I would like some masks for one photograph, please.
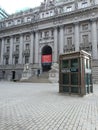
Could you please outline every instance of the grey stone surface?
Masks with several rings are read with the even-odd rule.
[[[51,70],[49,72],[49,81],[52,83],[58,83],[59,79],[59,65],[56,63],[55,63],[51,66]]]
[[[94,94],[83,97],[73,96],[66,96],[68,95],[58,93],[58,85],[56,84],[45,84],[31,83],[5,82],[1,81],[0,84],[0,130],[98,130],[98,85],[94,85]]]

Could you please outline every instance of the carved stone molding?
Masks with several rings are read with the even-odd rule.
[[[73,43],[72,45],[68,46],[70,45],[65,45],[64,48],[64,52],[68,52],[75,51],[75,45]]]
[[[39,47],[41,53],[42,48],[45,46],[50,46],[53,50],[53,43],[42,43],[44,44],[39,44]]]
[[[79,25],[79,21],[74,21],[73,24],[75,25]]]

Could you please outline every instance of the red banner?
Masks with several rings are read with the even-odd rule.
[[[42,63],[48,63],[52,62],[52,55],[42,55]]]

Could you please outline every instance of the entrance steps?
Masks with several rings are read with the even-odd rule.
[[[20,82],[26,82],[39,83],[50,83],[49,79],[48,81],[49,73],[50,72],[43,72],[41,75],[37,76],[33,76],[28,79],[23,80]]]

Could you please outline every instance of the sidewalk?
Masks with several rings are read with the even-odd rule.
[[[83,97],[73,96],[67,96],[64,94],[60,94],[58,91],[58,85],[56,84],[49,84],[43,83],[45,84],[29,83],[2,82],[4,81],[0,82],[0,130],[98,130],[98,85],[94,85],[94,94]]]

